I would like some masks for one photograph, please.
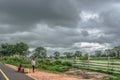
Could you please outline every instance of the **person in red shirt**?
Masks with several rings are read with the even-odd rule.
[[[21,63],[18,67],[18,72],[20,72],[22,67]]]

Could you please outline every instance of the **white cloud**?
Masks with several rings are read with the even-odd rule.
[[[81,43],[76,43],[72,46],[75,47],[77,47],[82,50],[85,51],[86,49],[86,52],[92,52],[96,50],[104,50],[110,47],[109,46],[106,42],[106,44],[92,43],[94,42],[91,43],[87,42],[79,42]]]
[[[91,19],[95,19],[99,18],[99,15],[96,13],[90,12],[82,11],[79,16],[81,17],[82,21],[87,21]]]

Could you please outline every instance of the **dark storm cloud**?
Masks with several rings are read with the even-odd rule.
[[[15,24],[23,25],[24,24],[32,24],[40,22],[40,21],[54,25],[71,25],[76,24],[78,19],[79,19],[78,16],[77,8],[74,1],[70,0],[61,0],[63,1],[59,0],[0,0],[0,22],[5,23],[12,24],[16,25]]]
[[[79,50],[82,48],[87,49],[91,47],[93,51],[94,45],[95,45],[102,49],[109,46],[113,47],[114,46],[119,45],[120,37],[119,38],[120,32],[119,33],[120,27],[120,12],[119,10],[120,6],[120,1],[118,0],[0,0],[0,38],[1,36],[0,41],[5,42],[13,43],[21,41],[25,42],[32,48],[34,48],[38,46],[43,46],[49,48],[49,51],[53,49],[56,50],[62,51],[62,52],[66,50]],[[82,42],[82,47],[78,45],[81,44]],[[75,44],[79,43],[76,46]]]
[[[89,33],[88,32],[84,30],[84,31],[81,32],[83,36],[89,36]]]
[[[117,9],[112,9],[112,10],[105,12],[102,14],[101,13],[101,17],[103,17],[104,23],[103,23],[106,27],[103,28],[106,29],[106,31],[105,29],[106,34],[115,34],[120,35],[120,31],[119,33],[120,27],[120,17],[119,19],[120,15],[120,11]],[[119,5],[119,7],[120,7],[120,6]]]
[[[120,1],[118,0],[77,0],[78,2],[78,4],[80,8],[80,10],[83,9],[81,10],[92,11],[99,12],[104,11],[110,9],[113,4],[115,3],[119,3]]]

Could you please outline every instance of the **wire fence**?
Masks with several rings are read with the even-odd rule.
[[[120,74],[120,62],[119,61],[115,61],[101,60],[76,60],[73,62],[73,66],[81,68],[94,70],[104,72],[115,73]]]

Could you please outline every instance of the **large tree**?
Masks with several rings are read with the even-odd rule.
[[[9,44],[7,43],[1,44],[0,55],[2,56],[6,56],[19,55],[26,55],[29,48],[28,45],[22,42],[18,43],[17,43],[13,45],[14,44]]]
[[[28,51],[29,48],[28,45],[22,42],[18,43],[15,45],[15,54],[22,55],[26,55]]]
[[[47,53],[45,52],[47,52],[45,48],[43,47],[38,47],[33,51],[35,52],[32,56],[37,58],[41,58],[44,59],[47,55]]]
[[[7,56],[8,54],[7,50],[8,46],[8,44],[6,43],[2,44],[1,45],[1,56]]]
[[[0,49],[1,55],[2,56],[10,56],[14,54],[14,45],[8,44],[9,43],[5,43],[1,45],[1,51]]]

